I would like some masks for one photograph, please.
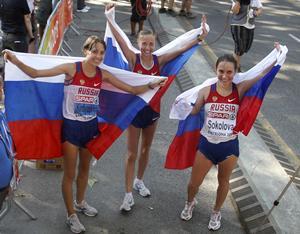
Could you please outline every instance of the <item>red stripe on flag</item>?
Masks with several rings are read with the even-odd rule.
[[[9,126],[13,138],[16,151],[16,155],[15,158],[19,160],[40,159],[49,159],[63,156],[62,155],[61,146],[61,132],[62,120],[44,120],[40,119],[38,120],[26,120],[9,122]]]
[[[162,96],[163,96],[170,86],[174,80],[176,76],[174,75],[170,76],[169,76],[166,84],[158,90],[149,103],[152,109],[158,113],[160,113],[160,104]]]
[[[251,129],[255,121],[259,111],[262,104],[262,100],[254,96],[245,96],[242,100],[241,105],[240,105],[237,117],[237,123],[235,129],[234,127],[234,132],[241,132],[246,136],[247,136]]]
[[[87,145],[88,150],[93,154],[95,158],[100,159],[105,152],[113,143],[122,133],[123,132],[118,126],[111,124],[99,124],[99,129],[101,133],[98,137],[90,141]]]
[[[199,129],[191,132],[187,132],[180,136],[176,136],[173,140],[169,148],[165,164],[165,168],[170,169],[185,169],[189,167],[193,166],[194,161],[200,136],[200,132]]]

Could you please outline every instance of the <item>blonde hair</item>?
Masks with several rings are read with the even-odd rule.
[[[156,37],[156,34],[151,30],[141,30],[138,34],[138,39],[143,36],[147,36],[150,35]]]

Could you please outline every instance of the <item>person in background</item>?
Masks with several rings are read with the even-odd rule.
[[[91,8],[85,4],[85,0],[77,0],[77,12],[85,13],[89,11]]]
[[[243,54],[248,52],[252,45],[254,37],[255,23],[255,18],[261,15],[262,11],[262,5],[260,0],[236,0],[238,1],[233,1],[232,6],[231,34],[234,41],[234,55],[238,65],[238,71],[241,71],[240,58]]]
[[[147,15],[147,0],[130,0],[132,9],[132,12],[130,20],[131,30],[131,36],[135,36],[136,34],[136,26],[138,23],[138,32],[142,31],[143,29],[145,19],[146,21]]]
[[[3,34],[3,49],[9,49],[14,51],[28,53],[28,44],[34,43],[35,39],[32,30],[31,17],[30,10],[28,6],[27,0],[2,0],[0,7],[0,18],[2,22],[1,27]]]
[[[30,10],[30,16],[32,29],[32,33],[34,38],[33,43],[29,43],[28,48],[28,53],[36,53],[37,40],[36,40],[38,36],[37,35],[37,29],[35,13],[35,0],[27,0],[28,6]]]
[[[51,14],[53,9],[52,4],[52,0],[40,0],[37,5],[36,18],[36,20],[38,24],[38,33],[40,41],[42,40],[45,28],[46,28],[47,22],[48,19]]]
[[[173,9],[174,5],[174,0],[169,0],[168,3],[168,9],[167,9],[163,6],[165,6],[165,0],[161,0],[161,8],[159,9],[159,13],[166,13],[174,17],[178,15],[177,14]]]
[[[184,16],[189,19],[192,19],[196,17],[191,11],[192,4],[192,0],[182,0],[181,11],[180,9],[179,16]]]

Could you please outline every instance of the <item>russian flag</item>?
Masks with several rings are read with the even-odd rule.
[[[200,131],[202,127],[204,119],[203,109],[196,115],[189,115],[197,98],[199,90],[212,84],[217,82],[217,78],[212,78],[207,80],[202,84],[187,91],[178,96],[173,104],[170,114],[170,119],[180,119],[177,132],[168,150],[165,164],[165,168],[170,169],[185,169],[193,165],[196,153],[200,135]],[[275,49],[260,62],[248,71],[244,73],[238,73],[234,78],[233,82],[237,84],[245,80],[252,79],[262,72],[266,68],[270,66],[275,61],[277,61],[273,68],[249,90],[244,96],[241,102],[237,118],[237,124],[234,130],[237,133],[241,132],[245,135],[248,135],[260,109],[264,97],[271,83],[285,61],[288,50],[286,46],[281,46],[282,53],[280,53]]]
[[[25,74],[14,65],[8,62],[5,67],[5,103],[7,119],[9,123],[17,154],[15,159],[48,159],[62,156],[61,147],[62,105],[63,99],[64,75],[42,78],[32,79]],[[99,96],[100,114],[98,120],[101,135],[88,145],[88,148],[95,157],[99,159],[103,154],[122,132],[130,123],[138,111],[148,104],[158,89],[151,90],[141,95],[136,96],[117,89],[111,85],[104,82]],[[63,63],[72,63],[83,60],[83,58],[30,54],[15,53],[19,60],[30,66],[39,69],[47,69]],[[145,84],[161,77],[147,76],[109,67],[101,64],[101,68],[109,71],[115,76],[128,84],[136,86]]]
[[[166,64],[161,68],[160,75],[169,77],[168,78],[167,84],[158,91],[149,104],[155,111],[159,112],[158,108],[161,98],[170,86],[173,81],[183,66],[197,49],[199,45],[194,46]],[[123,53],[110,28],[109,24],[107,22],[105,34],[105,39],[107,46],[105,58],[104,63],[110,66],[126,70],[129,70],[128,62]],[[198,28],[187,32],[154,52],[153,53],[154,55],[159,56],[173,51],[183,47],[187,42],[195,39],[198,35],[202,33],[202,28]],[[105,14],[107,19],[119,33],[125,41],[129,48],[136,54],[140,53],[131,43],[127,36],[115,21],[115,9],[114,7],[105,12]],[[207,31],[209,31],[209,26],[206,24]]]

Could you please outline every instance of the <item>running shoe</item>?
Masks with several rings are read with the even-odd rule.
[[[191,12],[186,12],[186,16],[185,14],[186,18],[190,19],[194,19],[196,16]]]
[[[85,228],[79,220],[77,215],[75,214],[73,214],[68,217],[67,218],[66,224],[70,227],[70,230],[74,233],[80,233],[85,232]]]
[[[135,178],[133,186],[134,189],[139,192],[140,195],[144,197],[147,197],[151,195],[150,191],[144,184],[142,180],[137,180],[139,179]]]
[[[194,198],[192,202],[188,202],[188,201],[185,202],[185,206],[181,213],[180,217],[182,218],[180,219],[187,221],[191,219],[192,217],[194,208],[197,203],[197,200]]]
[[[122,205],[120,206],[120,210],[123,211],[130,211],[132,206],[134,205],[134,200],[132,194],[130,195],[126,194],[123,201]]]
[[[78,12],[85,13],[89,11],[90,7],[86,6],[85,7],[81,9],[77,9],[76,11]]]
[[[78,204],[76,200],[74,200],[74,208],[75,210],[84,214],[87,216],[92,217],[97,215],[98,213],[98,212],[95,208],[91,206],[84,200],[80,203],[82,204]]]
[[[211,215],[210,220],[208,225],[208,229],[210,230],[214,230],[214,231],[218,230],[221,226],[221,212],[219,211],[217,212],[213,211]]]

